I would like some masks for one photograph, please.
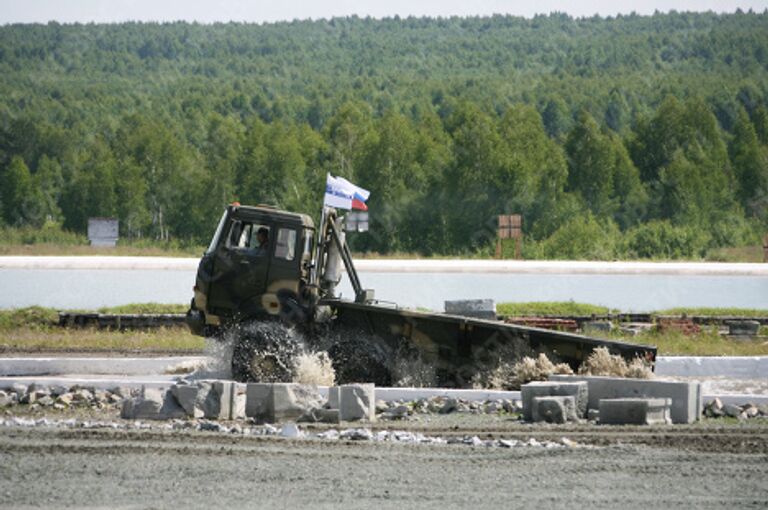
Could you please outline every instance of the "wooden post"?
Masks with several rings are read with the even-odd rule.
[[[764,258],[764,262],[768,262],[768,235],[767,233],[764,237],[763,242]]]
[[[522,219],[521,215],[498,215],[498,227],[496,251],[496,258],[503,258],[503,239],[515,239],[515,259],[521,259],[522,225]]]

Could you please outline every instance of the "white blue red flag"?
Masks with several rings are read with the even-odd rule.
[[[355,209],[366,211],[368,209],[365,203],[370,195],[369,191],[353,184],[347,180],[341,177],[334,177],[327,173],[326,191],[324,201],[324,205],[337,208],[341,208],[350,210]]]

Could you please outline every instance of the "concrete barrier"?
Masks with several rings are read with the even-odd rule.
[[[578,421],[576,410],[576,399],[572,396],[541,396],[539,397],[533,397],[531,404],[532,422],[544,422],[562,424],[568,421]]]
[[[709,357],[697,356],[683,356],[679,357],[667,356],[658,356],[656,362],[655,372],[657,376],[704,377],[713,377],[720,376],[738,379],[756,379],[768,377],[768,356]]]
[[[599,404],[599,424],[630,424],[643,425],[666,424],[672,423],[670,413],[671,399],[663,399],[619,398],[621,399],[600,399]]]
[[[575,381],[566,380],[562,381],[536,381],[526,384],[521,387],[521,391],[523,407],[523,418],[527,421],[533,421],[533,400],[537,397],[560,396],[570,396],[574,398],[575,406],[575,411],[578,418],[585,418],[587,411],[589,398],[588,393],[588,383],[583,381]]]
[[[375,386],[372,384],[352,384],[329,388],[328,401],[328,407],[339,410],[339,418],[343,421],[356,421],[360,420],[371,421],[375,421]]]
[[[568,382],[586,381],[588,385],[589,408],[598,409],[600,400],[605,399],[628,398],[668,398],[672,400],[670,415],[673,423],[692,423],[700,419],[702,411],[702,395],[700,383],[649,379],[629,379],[612,377],[552,375],[549,380],[563,383]]]
[[[0,376],[24,376],[78,374],[105,375],[148,375],[163,374],[181,367],[193,367],[205,363],[208,358],[201,356],[187,356],[185,357],[162,357],[132,358],[110,357],[50,357],[42,358],[18,357],[0,358]]]
[[[495,302],[491,299],[466,299],[464,300],[452,300],[444,301],[444,309],[446,314],[462,316],[474,318],[493,320],[497,319]]]

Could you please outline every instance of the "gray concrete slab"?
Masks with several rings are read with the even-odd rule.
[[[535,381],[521,386],[521,392],[523,407],[523,418],[527,421],[533,421],[533,399],[537,397],[556,396],[573,396],[575,403],[575,407],[578,418],[586,418],[589,398],[588,395],[588,384],[584,381]]]
[[[651,379],[631,379],[595,376],[574,376],[554,375],[549,378],[553,381],[566,382],[586,381],[588,384],[589,408],[599,409],[600,399],[630,398],[668,398],[672,400],[670,412],[673,423],[692,423],[700,419],[702,411],[702,395],[700,383],[688,381],[684,382],[667,380]]]
[[[599,404],[599,424],[615,424],[619,425],[626,424],[646,425],[671,424],[670,409],[673,400],[666,398],[646,399],[640,398],[621,398],[617,399],[600,399]]]

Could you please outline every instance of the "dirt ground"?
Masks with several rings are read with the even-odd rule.
[[[568,438],[593,447],[547,449],[540,447],[507,448],[458,445],[407,445],[364,441],[296,440],[189,431],[18,428],[0,427],[0,508],[300,508],[618,508],[765,508],[768,496],[768,424],[763,420],[746,423],[711,421],[688,426],[642,427],[601,427],[593,425],[533,426],[500,417],[453,415],[417,422],[377,423],[372,428],[407,429],[444,437],[474,435],[484,438]]]

